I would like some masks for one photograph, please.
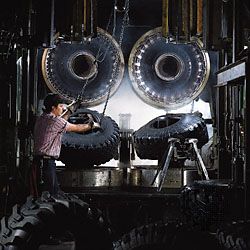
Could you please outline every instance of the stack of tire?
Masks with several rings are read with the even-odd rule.
[[[208,142],[208,134],[206,125],[201,113],[191,113],[189,114],[168,114],[157,117],[150,121],[139,129],[133,134],[135,150],[139,158],[144,159],[161,160],[168,147],[168,138],[177,138],[184,142],[188,138],[194,138],[198,139],[198,148],[201,148],[204,144]]]

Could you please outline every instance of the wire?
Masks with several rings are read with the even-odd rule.
[[[117,71],[117,68],[119,56],[118,52],[117,51],[114,64],[114,68],[112,74],[110,82],[110,84],[106,100],[102,114],[104,118],[104,116],[107,106],[110,97],[111,91],[111,89],[113,85],[112,83],[115,75],[116,75]],[[121,30],[119,39],[119,43],[120,48],[122,47],[122,43],[124,34],[125,25],[127,25],[129,20],[128,16],[129,10],[129,0],[126,0],[125,5],[125,12],[123,18]]]
[[[111,21],[113,15],[113,22],[112,37],[116,36],[115,35],[116,29],[116,9],[115,7],[117,3],[117,0],[114,1],[114,6],[110,14],[110,16],[106,27],[106,31],[108,31]],[[100,52],[103,45],[103,43],[101,43],[96,56],[96,61],[99,62],[103,62],[106,57],[107,53],[107,51],[108,51],[110,47],[110,42],[108,45],[106,49],[102,58],[100,59],[99,59],[101,56]]]
[[[100,57],[102,56],[101,51],[100,53],[102,46],[103,48],[103,43],[100,43],[100,45],[96,56],[94,57],[96,58],[95,63],[99,62],[99,63],[103,62],[106,57],[108,51],[110,47],[110,42],[109,44],[105,51],[105,52],[102,58]],[[113,23],[114,21],[112,35],[113,37],[115,32],[116,26],[116,12],[114,6],[110,14],[108,22],[106,26],[106,30],[107,32],[111,23],[112,15],[113,17]],[[77,98],[78,100],[82,100],[83,99],[83,95],[89,81],[89,78],[87,78],[80,92],[80,93]],[[115,6],[117,1],[118,0],[115,0],[114,5]]]

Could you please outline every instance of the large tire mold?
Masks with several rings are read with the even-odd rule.
[[[202,47],[202,43],[198,38],[193,37],[190,42],[177,43],[174,38],[167,39],[162,36],[161,27],[159,27],[145,33],[135,44],[130,54],[129,61],[129,74],[134,90],[142,100],[151,105],[169,110],[180,108],[194,100],[200,95],[207,83],[210,72],[210,62],[208,54]]]
[[[53,48],[47,49],[44,50],[42,58],[42,71],[44,79],[48,87],[52,92],[57,93],[61,96],[70,101],[75,100],[80,93],[84,107],[90,106],[94,106],[101,103],[106,100],[107,96],[114,94],[122,81],[124,70],[124,58],[121,50],[118,44],[112,36],[100,28],[98,28],[97,37],[91,39],[91,41],[83,41],[80,43],[74,42],[74,43],[62,40]]]

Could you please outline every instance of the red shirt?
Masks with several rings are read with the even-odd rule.
[[[68,126],[68,122],[60,116],[56,116],[50,113],[44,113],[39,117],[37,118],[34,129],[34,154],[37,155],[42,155],[51,156],[57,158],[59,157],[61,148],[61,144],[62,136],[66,131],[66,127]]]

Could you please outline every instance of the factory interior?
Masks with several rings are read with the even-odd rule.
[[[73,249],[78,250],[198,250],[217,249],[250,250],[250,188],[249,135],[247,128],[249,110],[250,58],[250,0],[8,0],[0,10],[0,220],[0,250]],[[66,102],[65,107],[76,100],[81,104],[69,117],[68,122],[75,124],[92,123],[101,125],[87,132],[65,132],[62,136],[60,156],[56,160],[56,173],[62,193],[54,195],[45,190],[37,195],[31,192],[31,177],[34,164],[34,127],[38,118],[43,112],[45,97],[51,93],[57,94]],[[40,166],[37,185],[43,186],[43,170]]]

